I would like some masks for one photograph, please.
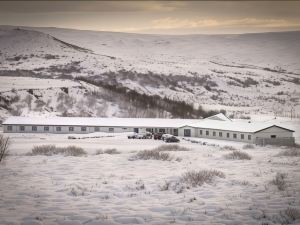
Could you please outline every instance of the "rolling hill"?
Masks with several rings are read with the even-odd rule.
[[[296,112],[300,109],[299,104],[300,66],[298,62],[300,54],[300,31],[271,33],[211,35],[151,35],[78,30],[54,28],[40,28],[0,26],[0,76],[6,76],[6,87],[1,92],[1,118],[13,113],[25,115],[32,113],[36,110],[42,114],[60,114],[97,116],[172,117],[195,117],[203,115],[196,110],[200,105],[207,109],[224,109],[229,113],[238,117],[253,114],[270,114],[285,116],[290,115],[291,110]],[[72,98],[76,107],[56,107],[65,103],[61,102],[51,106],[47,102],[52,101],[59,95],[69,96],[60,98]],[[49,90],[51,83],[62,79],[77,83],[69,88],[67,93],[63,87],[52,87],[58,91],[53,93]],[[19,76],[34,77],[36,86],[25,90],[21,88],[23,81],[14,78]],[[27,104],[20,106],[20,101],[24,102],[28,94],[35,101],[40,100],[42,107],[31,107]],[[45,81],[41,79],[50,79],[49,87],[38,86]],[[186,107],[186,111],[176,112],[177,107]],[[89,105],[87,102],[88,94],[95,97],[91,97]]]

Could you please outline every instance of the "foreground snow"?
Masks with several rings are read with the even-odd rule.
[[[207,140],[208,145],[202,145],[188,141],[182,140],[180,145],[190,148],[190,151],[176,152],[170,152],[170,154],[181,158],[181,161],[159,161],[151,160],[129,161],[128,159],[138,151],[146,149],[152,149],[162,144],[162,141],[146,140],[128,140],[126,134],[108,135],[98,133],[94,135],[81,135],[86,139],[67,139],[68,135],[40,134],[11,134],[12,141],[11,155],[0,168],[0,224],[47,224],[63,225],[70,224],[74,225],[81,224],[93,225],[100,224],[263,224],[282,224],[282,212],[289,207],[296,208],[300,206],[300,184],[299,157],[293,157],[275,156],[283,149],[276,147],[257,147],[253,149],[243,150],[252,156],[252,160],[227,160],[223,156],[231,151],[221,148],[225,145],[231,145],[238,149],[242,149],[242,143]],[[226,177],[216,179],[213,183],[190,189],[186,189],[178,193],[171,189],[165,191],[164,185],[171,181],[177,181],[184,172],[204,169],[215,169],[223,172]],[[87,156],[79,157],[49,156],[26,156],[33,146],[42,144],[54,144],[58,146],[64,146],[73,145],[82,147],[88,152]],[[287,188],[283,191],[279,191],[276,186],[271,183],[277,172],[287,173]],[[98,149],[103,149],[116,148],[121,154],[106,154],[94,155]],[[294,224],[300,223],[299,219]]]

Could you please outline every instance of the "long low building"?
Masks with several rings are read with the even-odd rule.
[[[274,124],[266,123],[254,123],[233,121],[222,114],[218,114],[204,119],[171,119],[149,118],[103,118],[81,117],[51,117],[47,118],[43,117],[10,117],[3,122],[4,132],[11,133],[55,133],[59,134],[78,133],[109,132],[113,133],[130,132],[143,133],[147,131],[156,133],[159,132],[172,134],[176,136],[189,137],[194,137],[234,141],[253,143],[263,145],[269,144],[286,145],[294,145],[295,141],[293,135],[294,131]]]

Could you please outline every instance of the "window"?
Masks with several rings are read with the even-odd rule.
[[[37,126],[32,126],[32,131],[37,131]]]
[[[150,128],[146,128],[147,133],[148,132],[152,132],[152,129]],[[122,129],[126,129],[128,128],[124,128]]]
[[[203,135],[203,130],[200,130],[200,135]]]
[[[49,126],[45,126],[44,129],[44,131],[49,131]]]
[[[25,131],[25,126],[20,126],[20,131]]]
[[[86,127],[81,127],[81,131],[85,132],[86,131]]]
[[[236,139],[237,138],[237,134],[233,134],[233,138]]]
[[[219,137],[222,137],[222,132],[219,132]]]
[[[98,127],[93,128],[95,129],[95,132],[99,132],[100,130],[100,128]]]
[[[214,130],[213,132],[213,136],[216,136],[216,132]]]
[[[206,136],[209,136],[209,131],[206,131]]]
[[[241,134],[241,139],[244,139],[244,134]]]
[[[248,140],[251,140],[251,135],[248,135]]]
[[[56,131],[59,132],[61,131],[61,127],[56,127]]]
[[[227,138],[230,138],[230,133],[227,133]]]
[[[269,137],[273,138],[276,138],[276,135],[272,135]]]
[[[69,131],[72,132],[74,131],[74,127],[69,127]]]
[[[189,129],[184,129],[184,136],[186,137],[190,137],[191,135],[191,130]]]
[[[165,133],[165,129],[159,129],[160,134],[161,133]]]
[[[7,129],[8,131],[12,131],[12,126],[8,126]]]
[[[114,132],[114,128],[109,128],[109,132]]]

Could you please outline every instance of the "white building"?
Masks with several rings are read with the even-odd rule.
[[[203,119],[169,119],[147,118],[103,118],[81,117],[52,117],[48,118],[34,117],[10,117],[3,122],[4,132],[11,133],[59,133],[63,134],[70,133],[81,133],[104,132],[118,133],[123,132],[133,132],[142,133],[147,131],[154,132],[160,132],[172,134],[176,136],[189,137],[194,137],[225,140],[252,143],[265,145],[266,144],[294,145],[293,130],[288,129],[274,124],[264,123],[253,123],[232,121],[223,114],[219,114]]]

